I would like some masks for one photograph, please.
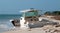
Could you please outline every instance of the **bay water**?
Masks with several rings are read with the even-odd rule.
[[[21,15],[14,15],[16,14],[12,15],[13,14],[9,15],[0,15],[0,32],[4,32],[9,30],[7,29],[10,29],[14,27],[12,23],[9,21],[12,19],[20,19]]]

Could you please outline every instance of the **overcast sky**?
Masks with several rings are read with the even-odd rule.
[[[0,0],[0,14],[20,14],[19,11],[22,10],[26,9],[33,8],[41,10],[43,10],[43,12],[47,11],[60,10],[60,0]]]

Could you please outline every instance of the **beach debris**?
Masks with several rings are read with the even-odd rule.
[[[60,24],[56,25],[44,25],[46,26],[42,27],[42,30],[46,31],[44,32],[47,33],[60,33]]]

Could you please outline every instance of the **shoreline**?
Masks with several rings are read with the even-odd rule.
[[[39,28],[33,28],[31,29],[24,29],[12,31],[4,32],[5,33],[38,33],[36,32],[40,33],[44,33],[46,32]]]
[[[18,28],[17,30],[13,30],[5,32],[2,33],[38,33],[36,32],[40,33],[44,33],[48,32],[52,33],[50,31],[54,32],[57,28],[57,31],[60,27],[55,27],[55,25],[45,25],[45,26],[37,28],[27,29],[22,29]],[[54,21],[56,20],[45,18],[48,19],[50,22],[55,22],[60,23],[60,22],[57,21],[59,20]],[[45,21],[42,23],[47,23]],[[44,17],[39,17],[42,18]],[[47,20],[47,22],[48,22],[48,21]],[[53,24],[54,23],[52,23],[52,24]],[[41,25],[41,24],[40,23],[40,25]],[[59,25],[60,25],[60,24],[59,23]]]

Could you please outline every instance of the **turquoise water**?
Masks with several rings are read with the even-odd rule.
[[[10,21],[8,20],[15,19],[20,19],[21,15],[0,15],[0,32],[3,32],[8,30],[9,29],[13,28],[14,27]]]

